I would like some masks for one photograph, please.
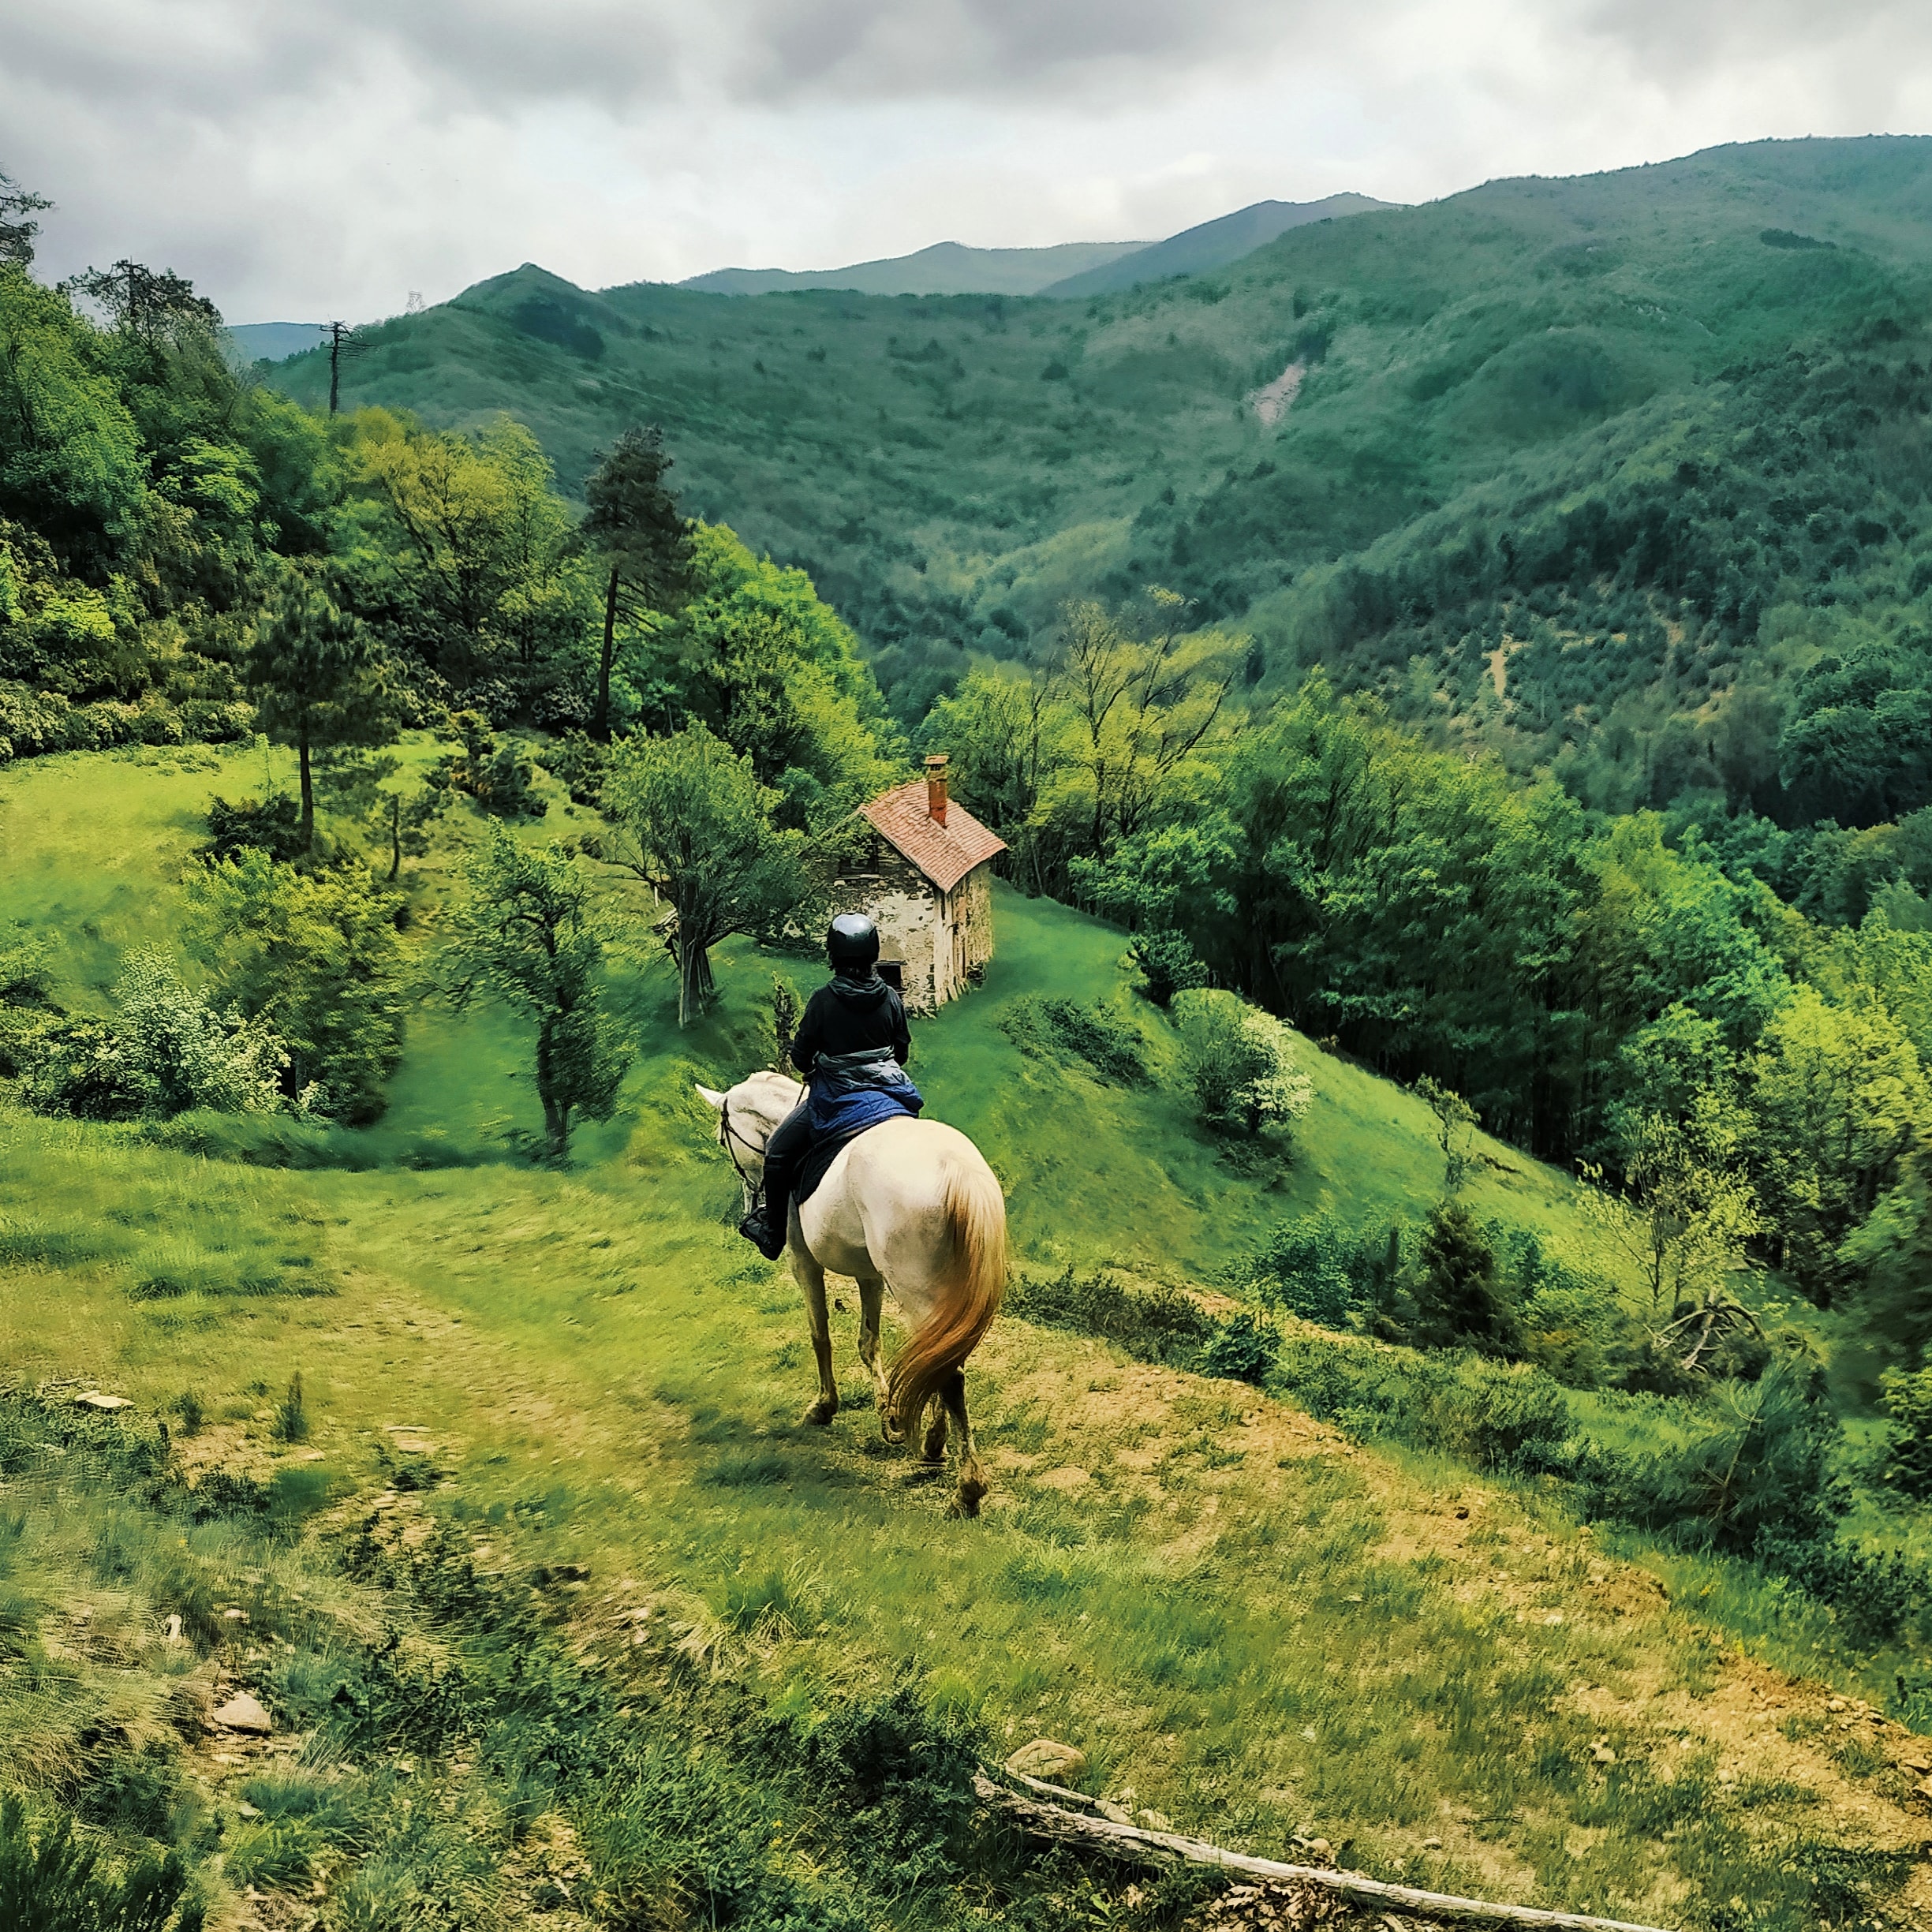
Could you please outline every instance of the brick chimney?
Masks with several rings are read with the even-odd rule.
[[[942,753],[929,754],[925,760],[929,816],[943,828],[947,822],[948,754]]]

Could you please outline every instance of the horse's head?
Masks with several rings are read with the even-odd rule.
[[[803,1083],[774,1072],[760,1071],[724,1092],[695,1083],[697,1093],[719,1115],[716,1138],[729,1155],[745,1186],[748,1201],[762,1171],[764,1149],[772,1132],[804,1096]]]

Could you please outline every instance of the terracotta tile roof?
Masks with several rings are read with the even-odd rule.
[[[949,802],[946,824],[943,827],[930,817],[927,807],[927,784],[923,778],[885,793],[859,808],[859,812],[940,891],[949,891],[974,868],[1008,848],[955,801]]]

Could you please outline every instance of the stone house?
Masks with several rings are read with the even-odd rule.
[[[947,756],[938,753],[925,759],[926,777],[884,793],[860,808],[858,816],[873,828],[854,869],[835,883],[834,905],[865,911],[878,926],[881,940],[880,974],[900,988],[909,1011],[929,1014],[976,982],[994,951],[990,861],[1006,848],[1003,842],[947,796]]]

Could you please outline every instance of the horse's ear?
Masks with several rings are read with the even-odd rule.
[[[723,1112],[727,1099],[727,1093],[710,1089],[700,1083],[694,1083],[697,1092],[712,1109]]]

